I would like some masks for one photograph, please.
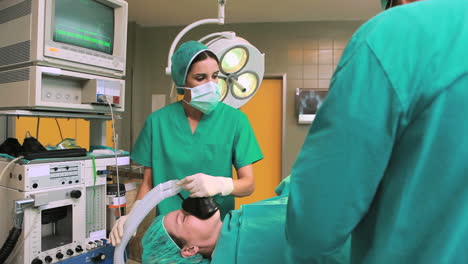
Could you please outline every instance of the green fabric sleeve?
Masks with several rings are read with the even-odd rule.
[[[285,177],[275,189],[275,193],[279,196],[288,196],[290,192],[290,180],[291,176],[289,175],[286,177]]]
[[[264,158],[252,128],[246,115],[241,112],[241,117],[238,124],[237,128],[237,132],[234,141],[234,148],[233,163],[236,169],[238,169],[250,164],[254,163]]]
[[[152,114],[146,120],[143,128],[140,133],[134,146],[132,150],[131,157],[132,160],[146,167],[152,167],[153,156],[151,147],[153,146],[153,133],[153,129]]]
[[[289,197],[286,225],[286,233],[289,245],[290,263],[315,263],[321,256],[333,254],[347,241],[352,231],[366,213],[377,190],[390,156],[401,112],[400,102],[377,58],[369,46],[365,42],[355,44],[353,49],[347,49],[334,75],[327,98],[318,112],[292,170],[291,177],[291,191]]]
[[[224,218],[221,233],[216,244],[215,250],[212,255],[212,259],[211,264],[233,264],[237,263],[237,244],[239,232],[240,224],[240,219],[242,214],[241,210],[233,210],[228,213]]]

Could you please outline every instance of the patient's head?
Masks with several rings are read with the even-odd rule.
[[[143,263],[199,263],[210,262],[202,257],[211,256],[220,232],[222,224],[219,211],[208,219],[204,220],[199,219],[189,214],[182,210],[178,210],[170,213],[165,216],[158,216],[144,235],[142,242],[144,252],[142,256]]]
[[[182,210],[178,210],[170,213],[164,218],[164,226],[169,234],[181,249],[181,255],[184,257],[189,257],[199,253],[205,257],[210,256],[213,251],[221,229],[222,223],[220,220],[220,214],[218,210],[212,217],[205,220],[202,220]]]

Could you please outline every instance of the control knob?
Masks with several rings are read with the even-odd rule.
[[[83,251],[83,249],[79,244],[75,249],[76,252],[79,253]]]
[[[76,199],[80,198],[82,194],[80,190],[72,190],[70,193],[70,195],[71,197]]]
[[[74,251],[72,249],[68,249],[66,252],[66,254],[70,256],[74,254]]]
[[[51,263],[53,261],[52,257],[48,256],[45,257],[45,262],[47,263]]]
[[[65,256],[60,252],[59,251],[56,255],[56,256],[57,259],[61,259]]]
[[[100,253],[94,257],[93,257],[90,259],[94,262],[100,262],[106,259],[106,255],[104,253]]]
[[[43,261],[37,258],[35,259],[30,263],[33,264],[42,264],[43,262]]]

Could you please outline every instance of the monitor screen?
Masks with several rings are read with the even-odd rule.
[[[94,0],[55,0],[55,16],[53,40],[59,42],[90,49],[112,55],[113,51],[114,31],[114,9]]]

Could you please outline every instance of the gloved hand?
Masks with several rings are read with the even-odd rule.
[[[199,173],[192,175],[188,176],[178,182],[177,185],[191,193],[190,197],[206,197],[213,196],[217,194],[220,194],[224,196],[231,194],[234,188],[232,179],[227,177],[220,177],[212,176],[201,173]]]
[[[129,215],[123,215],[116,221],[109,235],[109,241],[114,247],[120,244],[122,238],[124,233],[124,226],[127,220],[128,216]],[[136,206],[140,201],[141,200],[136,200],[132,208]],[[136,231],[133,235],[134,236],[136,235]]]

